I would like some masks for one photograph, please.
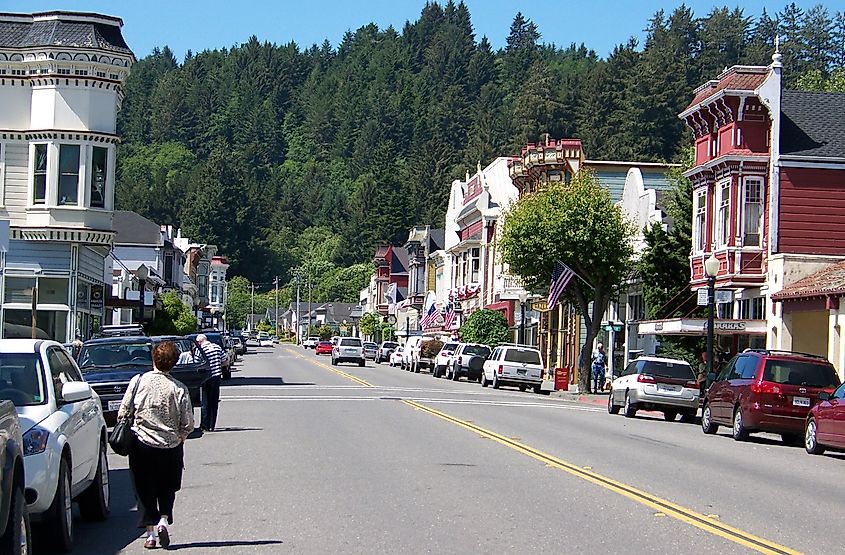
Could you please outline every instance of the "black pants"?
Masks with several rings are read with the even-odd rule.
[[[204,383],[203,388],[201,419],[201,428],[208,430],[214,430],[216,426],[220,393],[220,377],[211,377]]]
[[[147,445],[136,439],[129,453],[129,464],[132,474],[141,510],[139,521],[139,527],[143,527],[156,525],[162,516],[167,517],[168,523],[173,524],[173,508],[176,493],[181,487],[181,481],[184,459],[183,445],[168,449],[155,448]]]

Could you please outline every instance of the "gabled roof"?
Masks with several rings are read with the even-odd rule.
[[[429,242],[427,251],[429,254],[436,251],[443,249],[445,244],[445,229],[431,229],[429,235]]]
[[[795,156],[845,158],[845,93],[814,92],[782,90],[781,109],[782,117],[780,137],[780,155],[791,155]]]
[[[845,261],[842,261],[808,276],[772,295],[772,300],[778,301],[827,296],[845,296]]]
[[[397,274],[408,273],[409,261],[409,257],[407,251],[404,249],[393,249],[393,253],[391,269],[391,274]]]
[[[114,244],[133,245],[156,246],[163,246],[163,241],[160,225],[134,212],[119,210],[115,210],[113,214],[113,229],[116,233]]]
[[[20,14],[0,13],[0,48],[63,47],[97,49],[132,55],[131,51],[121,34],[122,21],[118,18],[96,14],[58,11],[32,14]]]

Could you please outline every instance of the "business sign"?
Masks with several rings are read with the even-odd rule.
[[[104,299],[104,291],[103,286],[99,285],[92,285],[90,291],[90,300],[89,307],[91,310],[98,311],[103,309]]]
[[[745,321],[737,320],[734,321],[728,320],[714,322],[714,331],[745,331],[747,326]]]

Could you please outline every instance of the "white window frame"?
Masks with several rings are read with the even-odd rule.
[[[715,242],[717,248],[727,246],[730,239],[731,215],[731,179],[718,182],[716,188],[716,217],[714,220]],[[727,191],[727,201],[725,201],[724,191]]]
[[[704,251],[706,247],[707,213],[707,191],[706,187],[698,190],[694,192],[693,241],[694,251],[699,253]]]
[[[763,177],[758,176],[750,176],[744,178],[742,184],[742,215],[741,246],[762,248],[764,198],[765,185]],[[746,237],[750,229],[747,209],[751,204],[755,204],[759,206],[759,211],[758,220],[756,223],[756,232],[758,239],[756,244],[746,244]],[[749,185],[755,185],[759,186],[759,199],[755,202],[749,202]]]

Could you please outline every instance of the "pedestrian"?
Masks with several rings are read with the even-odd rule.
[[[707,351],[702,351],[700,354],[700,359],[696,381],[700,391],[700,395],[703,397],[706,391],[708,378],[707,363]]]
[[[185,385],[170,376],[170,372],[178,358],[178,349],[172,341],[165,341],[153,347],[153,370],[136,376],[131,380],[120,406],[118,420],[130,411],[130,404],[135,408],[132,429],[135,437],[129,452],[129,465],[141,511],[139,526],[146,529],[144,548],[155,549],[157,541],[166,549],[170,544],[170,534],[168,526],[173,524],[173,507],[176,493],[181,487],[184,457],[183,444],[194,427],[193,409],[191,405],[189,392]]]
[[[596,349],[592,355],[592,361],[591,365],[594,388],[593,393],[599,393],[604,389],[605,375],[605,368],[607,364],[607,359],[604,351],[604,347],[602,343],[598,343]]]
[[[216,424],[218,412],[220,389],[220,385],[222,374],[222,362],[225,354],[220,346],[210,341],[205,334],[198,334],[197,339],[199,346],[209,363],[211,371],[211,376],[203,385],[202,405],[201,416],[201,429],[204,431],[214,431]]]
[[[72,357],[78,361],[82,348],[84,344],[83,344],[82,340],[77,337],[72,343]]]

